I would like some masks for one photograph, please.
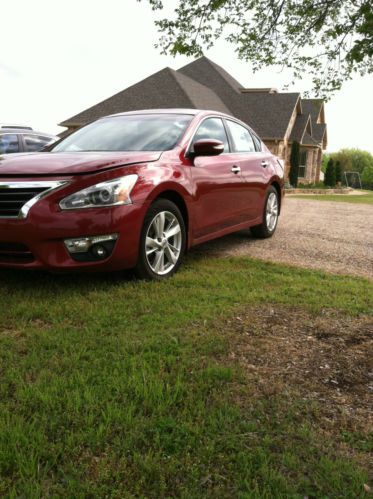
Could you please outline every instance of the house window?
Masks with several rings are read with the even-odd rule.
[[[300,162],[298,172],[298,177],[301,178],[305,178],[306,176],[307,156],[307,151],[305,150],[301,150],[300,153]]]

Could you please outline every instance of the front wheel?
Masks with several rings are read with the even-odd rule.
[[[274,233],[276,229],[278,221],[279,211],[279,198],[277,190],[271,186],[267,192],[266,201],[264,207],[263,220],[261,224],[253,227],[251,227],[251,232],[254,237],[261,238],[267,238],[271,237]]]
[[[141,235],[139,256],[136,271],[141,278],[159,280],[169,277],[176,272],[181,263],[182,258],[185,251],[186,239],[186,232],[184,220],[177,206],[169,200],[163,199],[159,199],[152,204],[145,217]]]

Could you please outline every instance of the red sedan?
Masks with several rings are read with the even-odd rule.
[[[115,270],[135,267],[140,276],[161,279],[172,275],[178,268],[187,248],[214,238],[249,227],[255,237],[271,237],[276,230],[283,194],[283,169],[278,160],[247,125],[230,116],[215,112],[184,109],[129,112],[102,118],[78,130],[55,144],[46,152],[0,157],[0,267],[58,270]]]

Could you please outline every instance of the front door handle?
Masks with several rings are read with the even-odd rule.
[[[267,161],[263,160],[261,163],[261,165],[263,168],[267,167],[269,163]]]
[[[237,166],[233,166],[231,170],[232,172],[236,174],[240,172],[241,170],[241,168]]]

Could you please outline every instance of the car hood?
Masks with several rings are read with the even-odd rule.
[[[92,173],[121,166],[145,162],[153,162],[158,160],[162,153],[158,152],[73,152],[44,152],[42,153],[31,153],[0,156],[0,176],[8,175],[25,176],[29,175],[52,176],[57,176]]]

